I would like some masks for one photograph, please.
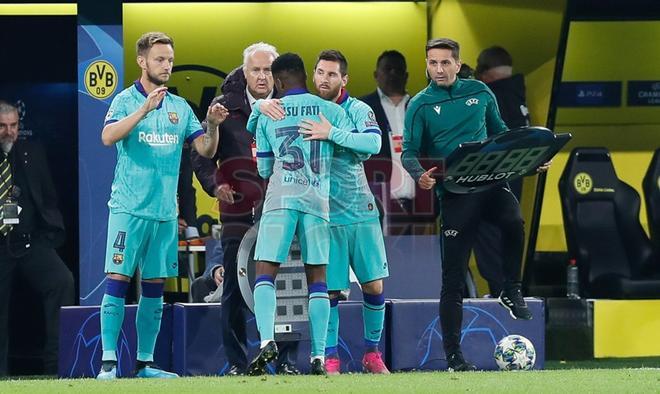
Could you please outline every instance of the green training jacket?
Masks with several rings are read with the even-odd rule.
[[[508,130],[500,115],[495,96],[489,88],[481,81],[458,78],[450,87],[441,87],[432,81],[427,87],[412,98],[406,112],[403,140],[402,164],[416,182],[426,170],[420,164],[419,158],[427,158],[435,162],[444,159],[457,148],[459,144],[470,141],[481,141],[485,138]]]

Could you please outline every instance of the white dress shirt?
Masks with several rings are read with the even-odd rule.
[[[251,94],[248,88],[246,86],[246,93],[250,107],[251,110],[253,110],[253,107],[256,102],[259,99],[254,98]],[[273,95],[273,90],[271,90],[271,91],[267,97],[264,99],[271,99]]]
[[[390,181],[390,197],[393,199],[414,199],[415,195],[415,182],[402,165],[401,160],[403,134],[406,106],[410,98],[407,93],[400,102],[395,105],[389,97],[384,94],[380,88],[377,88],[381,103],[390,126],[389,138],[392,163],[392,173]]]

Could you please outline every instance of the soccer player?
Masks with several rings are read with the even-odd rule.
[[[141,286],[142,292],[138,307],[136,322],[138,338],[136,376],[146,378],[174,378],[176,374],[164,371],[153,364],[153,356],[156,339],[161,325],[164,279],[177,275],[177,218],[176,195],[181,154],[184,140],[188,141],[202,156],[213,157],[218,144],[218,126],[226,118],[227,110],[219,104],[209,107],[207,114],[208,128],[205,134],[197,118],[184,99],[167,92],[165,85],[171,76],[174,56],[173,40],[162,32],[152,32],[143,34],[137,42],[137,62],[142,70],[141,77],[131,86],[118,94],[113,100],[107,113],[101,139],[106,146],[115,145],[117,149],[117,163],[109,205],[110,209],[105,263],[106,289],[101,306],[102,368],[96,379],[113,379],[117,377],[117,340],[123,322],[125,297],[131,278],[139,266],[142,278]]]
[[[389,276],[382,231],[373,195],[369,188],[364,170],[363,162],[372,154],[379,153],[381,146],[381,133],[373,112],[367,104],[350,96],[345,89],[348,82],[348,62],[341,52],[327,49],[319,54],[314,71],[313,82],[320,97],[338,103],[351,121],[350,139],[339,139],[336,134],[343,134],[322,117],[320,122],[308,119],[301,121],[301,133],[311,140],[330,140],[335,142],[335,152],[331,168],[330,195],[330,260],[327,271],[331,310],[328,327],[325,366],[328,374],[335,375],[340,373],[340,361],[337,348],[339,327],[338,298],[341,290],[349,289],[349,265],[353,269],[361,285],[363,296],[363,314],[365,351],[362,361],[365,372],[389,374],[378,349],[384,323],[385,307],[382,279]],[[286,116],[280,106],[264,106],[260,109],[276,118]]]
[[[253,111],[248,122],[247,130],[256,133],[257,149],[257,165],[260,176],[269,179],[256,245],[254,260],[257,261],[254,291],[254,310],[261,339],[261,350],[248,368],[248,374],[257,375],[265,373],[266,365],[277,357],[277,347],[274,341],[274,324],[276,304],[275,278],[280,264],[286,261],[293,236],[297,235],[300,243],[302,259],[305,266],[309,295],[308,311],[311,335],[311,374],[325,374],[324,353],[329,312],[330,308],[326,282],[326,266],[328,262],[329,244],[328,225],[329,211],[330,168],[334,145],[324,141],[304,141],[299,132],[299,122],[305,118],[318,119],[322,112],[331,122],[343,130],[350,129],[350,123],[340,107],[311,94],[306,89],[306,75],[302,59],[296,54],[288,53],[280,56],[273,62],[271,67],[276,89],[282,97],[281,102],[287,116],[280,120],[272,120]]]
[[[368,185],[362,162],[381,150],[381,132],[371,108],[360,100],[350,97],[345,88],[348,82],[348,64],[346,58],[337,50],[328,50],[320,53],[314,70],[313,81],[319,96],[340,105],[352,121],[353,126],[362,138],[359,146],[352,149],[336,146],[332,168],[330,210],[331,234],[330,259],[327,275],[331,309],[326,350],[326,369],[329,374],[340,374],[340,361],[337,348],[339,328],[338,297],[341,290],[349,289],[349,266],[353,269],[363,291],[363,317],[365,352],[361,362],[366,372],[385,374],[389,373],[378,349],[384,322],[385,308],[382,279],[388,276],[388,270],[382,231],[373,195]],[[328,122],[303,121],[302,127],[309,138],[326,139],[332,131]]]

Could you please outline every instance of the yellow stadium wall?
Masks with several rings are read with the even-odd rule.
[[[660,356],[660,300],[594,300],[594,357],[598,358],[607,357],[631,357]]]
[[[457,40],[461,46],[461,60],[474,68],[480,51],[494,45],[504,46],[511,54],[514,62],[514,73],[521,73],[525,76],[527,98],[532,124],[545,126],[548,116],[554,71],[566,1],[562,0],[553,0],[541,2],[533,2],[522,0],[489,1],[485,0],[442,0],[434,10],[431,31],[433,37],[447,37]],[[529,234],[532,212],[533,200],[537,177],[529,177],[524,180],[523,195],[521,203],[526,226],[526,233]],[[477,276],[477,286],[479,294],[487,293],[486,282]],[[471,270],[475,275],[478,271],[472,258]]]
[[[433,15],[432,37],[451,37],[461,44],[461,60],[475,68],[478,54],[481,50],[494,45],[503,46],[510,52],[514,61],[514,72],[524,74],[526,79],[528,104],[533,125],[545,125],[548,113],[555,59],[559,44],[560,32],[565,6],[565,0],[553,0],[541,2],[532,2],[524,0],[485,1],[481,0],[442,0]]]
[[[37,15],[41,16],[52,15],[77,15],[77,4],[63,4],[65,3],[57,4],[19,4],[13,3],[11,4],[0,4],[0,15],[6,16],[11,15],[16,16]]]
[[[175,41],[175,65],[191,64],[209,66],[227,73],[242,63],[242,52],[245,47],[261,40],[276,46],[279,52],[295,52],[301,55],[310,76],[317,55],[322,49],[340,49],[349,61],[349,90],[354,97],[372,92],[376,86],[373,76],[378,55],[389,48],[399,50],[407,59],[410,75],[407,89],[412,94],[418,92],[426,83],[424,75],[424,45],[426,38],[426,4],[422,2],[285,2],[281,3],[191,3],[123,4],[123,14],[126,85],[140,76],[140,70],[131,59],[135,59],[134,44],[142,33],[155,30],[167,32]],[[218,87],[223,80],[211,74],[198,71],[173,73],[170,85],[177,87],[179,94],[198,104],[204,87]],[[205,194],[195,179],[198,216],[206,213],[217,219],[217,204]]]
[[[610,150],[617,176],[633,187],[643,196],[641,184],[654,150],[660,145],[660,112],[657,107],[627,107],[627,80],[660,80],[660,53],[657,49],[657,42],[650,37],[660,37],[660,22],[571,22],[562,81],[622,81],[622,106],[615,108],[558,108],[555,129],[559,131],[571,131],[575,137],[557,157],[548,175],[542,211],[537,250],[544,251],[566,251],[566,245],[557,185],[570,151],[577,146],[604,146]],[[641,197],[640,222],[647,229],[647,220],[644,201]]]

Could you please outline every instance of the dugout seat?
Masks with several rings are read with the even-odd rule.
[[[653,244],[656,258],[656,266],[660,271],[660,149],[656,149],[642,183],[645,199],[648,222],[651,239]]]
[[[640,197],[635,189],[617,178],[608,149],[602,148],[576,148],[572,152],[559,181],[559,187],[566,238],[569,255],[577,260],[582,295],[590,297],[624,299],[660,298],[660,277],[655,269],[652,245],[639,221]]]

